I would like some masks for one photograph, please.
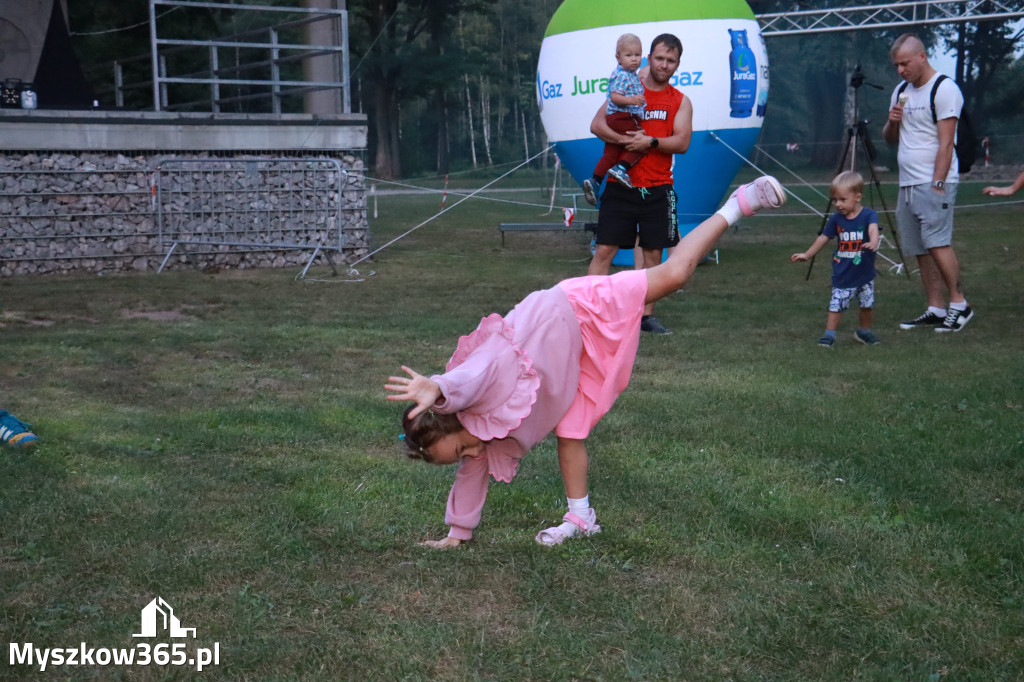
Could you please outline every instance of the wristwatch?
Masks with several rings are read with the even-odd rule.
[[[659,145],[659,138],[653,137],[651,139],[651,148],[657,148]]]
[[[939,180],[937,181],[933,181],[931,184],[932,188],[939,190],[943,190],[945,185],[944,181]]]

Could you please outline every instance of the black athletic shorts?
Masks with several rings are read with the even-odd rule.
[[[623,248],[634,248],[639,233],[639,247],[646,249],[661,249],[675,246],[679,241],[676,195],[671,184],[645,188],[627,189],[618,183],[608,182],[601,196],[601,202],[596,233],[596,244],[613,245]]]

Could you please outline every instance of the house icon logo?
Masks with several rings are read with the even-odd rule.
[[[151,601],[141,612],[141,633],[133,634],[133,637],[156,637],[159,629],[166,630],[171,638],[195,637],[196,628],[182,628],[178,617],[174,615],[172,607],[164,600],[158,596]]]

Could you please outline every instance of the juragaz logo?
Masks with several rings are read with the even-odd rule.
[[[732,77],[732,81],[752,81],[756,80],[756,72],[752,70],[752,66],[750,56],[747,51],[740,51],[737,58],[736,67],[733,72]]]
[[[219,641],[211,648],[196,648],[189,652],[185,642],[151,644],[142,642],[132,647],[114,648],[88,646],[85,641],[74,647],[42,647],[30,642],[20,643],[10,642],[9,647],[9,666],[21,665],[37,667],[41,673],[49,667],[72,667],[85,666],[94,668],[112,666],[191,666],[198,672],[211,665],[219,665]],[[151,638],[165,634],[172,638],[196,638],[196,628],[184,628],[169,603],[157,596],[141,612],[141,632],[131,636],[138,638]]]
[[[589,79],[574,75],[571,84],[541,80],[538,74],[538,89],[541,100],[546,100],[595,94],[607,94],[609,78],[605,77]],[[677,71],[670,79],[669,84],[676,87],[704,86],[703,71]]]

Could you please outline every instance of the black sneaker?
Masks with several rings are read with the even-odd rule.
[[[662,325],[658,319],[658,318],[652,315],[647,315],[642,317],[641,322],[641,331],[659,335],[667,335],[672,334],[672,331]]]
[[[944,320],[941,324],[935,327],[935,332],[958,332],[972,319],[974,314],[969,305],[965,310],[957,310],[950,307]]]
[[[818,345],[822,347],[832,349],[835,344],[835,338],[827,335],[822,337],[818,341]]]
[[[944,319],[928,310],[915,319],[905,322],[899,324],[900,329],[907,330],[918,328],[931,327],[937,327],[943,324]]]

